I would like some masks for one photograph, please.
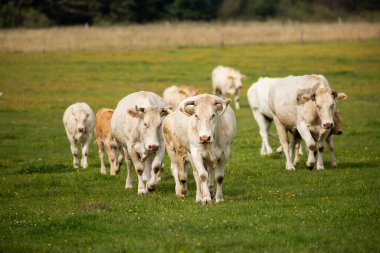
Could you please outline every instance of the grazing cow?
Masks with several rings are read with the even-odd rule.
[[[163,99],[170,105],[172,105],[173,109],[177,108],[179,103],[184,99],[188,97],[198,95],[201,91],[202,90],[189,86],[177,86],[173,85],[165,89],[163,93]]]
[[[223,100],[217,96],[206,94],[202,94],[193,97],[187,98],[181,102],[177,110],[166,117],[163,123],[163,133],[166,146],[171,162],[171,169],[176,185],[176,195],[179,197],[184,197],[187,191],[186,184],[187,178],[188,162],[192,163],[193,173],[197,188],[196,195],[196,202],[200,202],[204,204],[211,203],[211,194],[214,194],[214,183],[215,177],[217,184],[215,198],[217,203],[223,202],[222,185],[224,174],[224,168],[230,156],[230,146],[233,140],[236,130],[236,119],[232,109],[229,107],[230,99]]]
[[[101,108],[103,109],[98,110],[95,116],[95,122],[94,131],[96,139],[99,149],[99,155],[101,163],[101,174],[106,174],[106,167],[104,161],[104,149],[106,149],[111,167],[110,172],[111,175],[114,175],[119,172],[120,167],[124,158],[123,150],[121,145],[119,145],[113,137],[111,131],[111,120],[114,110],[106,108]]]
[[[65,111],[63,117],[63,122],[69,142],[70,142],[71,152],[74,158],[73,163],[74,168],[79,168],[78,152],[78,147],[77,149],[78,142],[82,147],[82,153],[81,164],[82,168],[87,168],[88,165],[87,160],[89,145],[91,143],[92,133],[94,125],[94,115],[92,109],[85,103],[77,103],[68,107]]]
[[[240,108],[239,99],[242,87],[242,80],[246,77],[238,71],[230,67],[218,66],[212,72],[212,87],[214,95],[220,96],[224,98],[229,95],[234,96],[235,108],[238,109]]]
[[[286,169],[291,170],[295,170],[291,159],[292,153],[289,144],[287,133],[289,131],[294,134],[293,143],[299,143],[301,137],[303,138],[309,150],[309,155],[307,165],[310,168],[314,167],[315,162],[314,151],[317,150],[318,154],[317,169],[323,169],[322,150],[323,152],[323,142],[327,137],[334,126],[333,115],[336,109],[336,100],[344,100],[347,98],[346,94],[337,92],[331,89],[325,77],[321,75],[307,75],[303,76],[290,76],[282,79],[281,82],[275,84],[269,88],[268,99],[269,107],[272,113],[273,117],[284,153],[286,157]]]
[[[118,104],[113,114],[111,121],[111,125],[112,133],[117,142],[121,144],[123,148],[127,150],[126,155],[131,158],[136,170],[138,178],[138,194],[145,194],[148,190],[153,192],[157,184],[157,180],[158,174],[161,168],[165,152],[165,146],[162,138],[161,125],[163,118],[167,115],[170,108],[163,99],[154,93],[150,92],[140,91],[131,94],[123,98]],[[127,189],[132,188],[132,180],[130,174],[130,167],[128,167],[128,174],[125,187]],[[144,185],[143,172],[146,176],[146,188]],[[150,173],[153,167],[153,174]]]

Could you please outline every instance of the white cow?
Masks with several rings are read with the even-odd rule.
[[[273,153],[272,149],[269,144],[268,139],[269,128],[273,119],[272,113],[269,107],[268,98],[269,88],[273,86],[274,84],[282,82],[283,78],[276,78],[262,77],[249,88],[247,94],[248,101],[252,111],[255,119],[259,127],[259,131],[262,141],[262,146],[260,152],[261,155],[269,155]],[[333,138],[332,134],[337,135],[342,134],[341,123],[341,117],[340,112],[336,111],[333,116],[334,122],[334,127],[331,134],[327,138],[328,148],[331,154],[331,163],[332,167],[336,167],[336,159],[334,153],[333,142]],[[294,164],[297,164],[299,160],[298,154],[301,154],[302,150],[301,145],[300,145],[298,150],[296,150],[296,155],[294,160]],[[283,151],[281,146],[277,151]]]
[[[247,96],[248,102],[250,106],[254,117],[259,127],[259,132],[262,140],[262,144],[260,152],[261,155],[272,155],[273,151],[268,141],[268,134],[271,123],[273,120],[273,116],[271,111],[269,107],[268,98],[269,88],[276,84],[280,82],[282,78],[272,78],[265,77],[261,78],[249,88],[247,92]]]
[[[79,168],[78,150],[77,146],[78,142],[82,147],[82,153],[81,164],[82,168],[87,168],[88,165],[87,160],[89,145],[91,141],[94,124],[94,114],[91,108],[85,103],[77,103],[68,107],[65,111],[63,117],[63,123],[66,131],[67,137],[70,143],[71,152],[74,158],[73,163],[74,168]]]
[[[173,85],[165,89],[163,93],[163,99],[175,109],[177,108],[179,103],[184,99],[188,97],[198,95],[201,91],[201,90],[194,87],[188,86],[177,86]]]
[[[217,203],[223,202],[222,185],[224,174],[224,168],[230,156],[230,146],[233,140],[236,130],[236,119],[232,109],[229,107],[230,99],[224,100],[216,96],[207,94],[202,94],[193,97],[187,98],[180,103],[178,110],[168,115],[163,122],[163,133],[166,146],[171,162],[171,169],[176,185],[176,195],[179,197],[184,197],[187,191],[186,187],[188,164],[190,162],[193,168],[193,173],[197,188],[196,195],[196,201],[204,204],[211,203],[211,194],[214,194],[214,183],[215,177],[217,184],[215,198]]]
[[[307,75],[303,76],[290,76],[282,79],[281,82],[275,84],[269,88],[268,99],[269,107],[272,113],[273,117],[284,153],[286,157],[286,169],[291,170],[295,170],[291,159],[292,153],[289,144],[287,130],[294,134],[294,143],[300,142],[300,135],[304,140],[309,150],[309,155],[307,163],[307,167],[313,167],[315,163],[315,159],[313,154],[316,149],[318,153],[317,169],[323,169],[322,150],[323,152],[323,142],[328,136],[331,130],[334,126],[333,116],[336,109],[336,100],[343,100],[347,98],[346,94],[337,92],[331,89],[325,77],[321,75]]]
[[[170,108],[163,99],[154,93],[150,92],[140,91],[131,94],[123,98],[118,104],[113,114],[111,121],[111,127],[112,133],[117,142],[121,144],[128,152],[125,153],[132,159],[138,176],[138,194],[145,194],[148,190],[153,192],[157,184],[157,180],[158,174],[161,168],[165,152],[165,146],[162,138],[161,125],[163,118],[167,115]],[[132,188],[132,181],[130,173],[130,168],[128,165],[128,173],[125,188],[128,189]],[[143,173],[147,182],[146,187],[144,186]],[[150,173],[153,167],[153,174]]]
[[[246,77],[238,71],[230,67],[218,66],[212,70],[212,87],[214,95],[220,96],[224,98],[229,95],[234,96],[235,106],[236,110],[240,108],[239,99],[242,87],[242,80]]]

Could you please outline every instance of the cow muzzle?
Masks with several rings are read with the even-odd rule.
[[[335,125],[331,122],[326,122],[328,123],[323,123],[323,128],[326,129],[330,129]]]
[[[158,150],[159,149],[159,145],[151,144],[152,145],[148,145],[148,149],[149,151],[153,151],[153,152]]]
[[[77,131],[81,133],[84,132],[84,128],[80,127],[76,130],[79,130]]]
[[[211,140],[211,136],[203,135],[201,136],[200,136],[198,141],[200,141],[198,142],[202,144],[209,143]]]

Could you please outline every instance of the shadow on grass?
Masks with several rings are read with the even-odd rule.
[[[57,173],[72,172],[76,170],[71,166],[63,164],[47,164],[37,165],[29,164],[31,165],[26,165],[16,172],[16,174],[33,174],[38,173],[42,174],[53,173]]]

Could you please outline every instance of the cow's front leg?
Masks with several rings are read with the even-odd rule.
[[[197,170],[198,174],[198,177],[200,181],[200,189],[202,198],[201,201],[202,204],[206,204],[211,203],[211,196],[208,187],[208,173],[204,166],[203,162],[204,162],[201,155],[198,151],[196,147],[192,146],[190,147],[191,151],[192,161],[193,161],[195,168],[194,166],[193,170]]]
[[[208,188],[210,192],[211,197],[215,196],[215,169],[210,166],[207,166],[208,170]]]
[[[147,187],[149,191],[154,191],[157,185],[158,181],[159,174],[162,168],[162,164],[165,153],[165,146],[163,141],[162,140],[162,145],[160,145],[158,150],[156,151],[154,157],[152,154],[152,159],[150,163],[149,170],[151,171],[147,174],[149,174],[149,178],[147,182]],[[147,160],[149,159],[148,157]]]
[[[83,169],[87,168],[88,166],[87,160],[89,147],[90,143],[91,143],[92,135],[90,134],[83,145],[82,150],[82,152],[81,165]]]
[[[275,124],[283,150],[284,153],[286,158],[286,169],[289,170],[295,170],[291,159],[289,147],[289,141],[287,131],[286,129],[276,116],[274,116],[274,120]]]
[[[133,163],[131,159],[127,149],[125,148],[123,148],[119,150],[119,152],[123,152],[125,159],[127,170],[127,176],[126,180],[125,189],[128,190],[132,188],[132,177],[131,172],[133,165]]]
[[[143,177],[142,177],[144,170],[144,163],[142,163],[139,156],[136,151],[133,147],[128,147],[128,151],[129,155],[132,160],[135,167],[138,179],[138,194],[146,194],[147,192],[146,188],[144,184]]]
[[[74,168],[78,168],[79,167],[78,150],[76,141],[72,138],[70,138],[70,146],[71,152],[73,156],[73,166]]]
[[[234,96],[235,108],[237,110],[241,109],[240,108],[239,100],[240,96],[240,94],[238,94]]]
[[[224,201],[222,190],[222,185],[224,178],[224,171],[225,165],[227,161],[225,153],[223,152],[221,156],[216,165],[215,174],[215,176],[217,184],[216,193],[215,197],[216,203],[220,203]]]
[[[329,135],[326,140],[327,144],[328,144],[328,148],[331,158],[331,164],[332,168],[336,168],[337,167],[337,163],[334,151],[333,136],[334,135]]]
[[[297,125],[297,129],[299,133],[305,142],[307,146],[307,148],[311,150],[311,151],[315,151],[316,149],[315,145],[316,145],[314,140],[310,132],[306,123],[302,122],[298,122]]]
[[[317,142],[317,150],[318,154],[317,163],[317,170],[320,170],[324,169],[323,159],[323,155],[324,145],[323,147],[324,142],[329,134],[330,131],[323,131],[323,132],[320,136],[319,140]]]

